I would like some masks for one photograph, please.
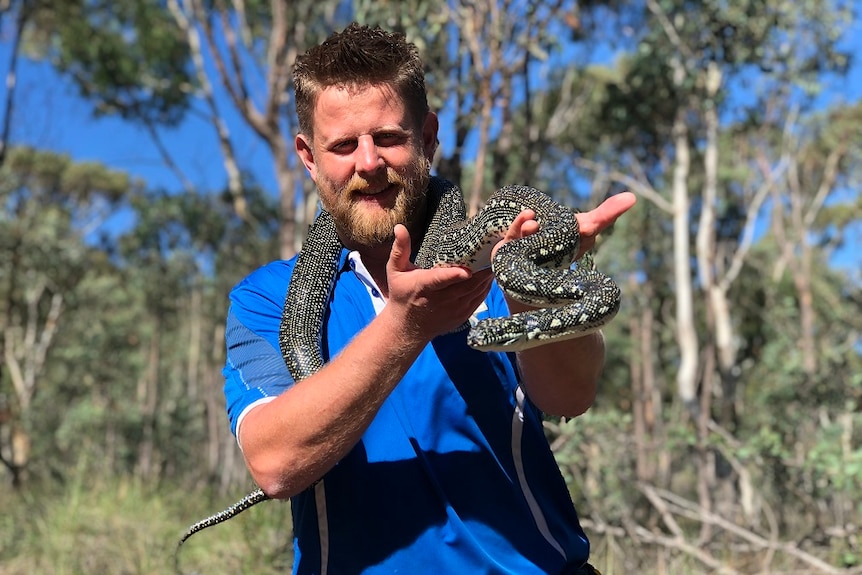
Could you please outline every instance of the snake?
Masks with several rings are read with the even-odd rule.
[[[621,300],[621,290],[610,277],[577,259],[580,248],[580,232],[575,210],[559,203],[533,187],[517,185],[503,187],[494,192],[475,216],[467,220],[462,192],[457,186],[433,175],[428,184],[428,226],[414,258],[416,267],[461,266],[477,271],[490,267],[499,286],[510,297],[535,308],[508,316],[467,321],[455,331],[467,331],[466,344],[478,351],[519,351],[550,343],[584,336],[600,329],[617,314]],[[342,244],[338,237],[333,217],[323,209],[310,226],[289,282],[279,332],[279,346],[288,370],[297,383],[323,368],[322,333],[327,305],[338,274]],[[228,520],[245,510],[271,498],[258,487],[233,505],[189,527],[178,543],[177,549],[195,533]],[[539,232],[502,244],[492,256],[493,248],[504,236],[519,213],[531,209],[539,226]]]

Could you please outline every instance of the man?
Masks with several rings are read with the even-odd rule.
[[[541,412],[576,417],[591,406],[605,358],[601,333],[511,354],[478,352],[468,348],[458,327],[474,314],[505,315],[527,307],[505,299],[488,270],[473,273],[460,267],[417,269],[409,258],[427,226],[426,194],[439,123],[427,106],[423,66],[415,47],[399,35],[354,24],[297,59],[294,74],[300,133],[295,140],[296,151],[318,187],[323,208],[331,214],[344,247],[322,334],[326,365],[316,373],[295,383],[279,352],[278,336],[284,298],[296,260],[274,262],[252,273],[232,291],[227,330],[226,394],[229,416],[251,474],[268,496],[292,499],[296,574],[404,573],[472,574],[485,573],[589,573],[589,546],[542,430]],[[634,203],[633,195],[614,196],[594,211],[578,215],[585,250],[598,234]],[[539,229],[528,210],[515,219],[503,241],[519,238]]]

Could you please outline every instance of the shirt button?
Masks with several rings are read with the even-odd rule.
[[[374,288],[372,288],[371,292],[373,296],[373,297],[377,298],[381,297],[381,296],[378,290]]]

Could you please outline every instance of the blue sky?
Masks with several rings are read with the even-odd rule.
[[[172,172],[168,170],[149,136],[142,128],[111,117],[93,118],[90,104],[79,97],[76,88],[45,64],[22,60],[19,65],[17,95],[11,140],[15,144],[24,144],[68,154],[75,159],[97,161],[146,180],[150,186],[181,190],[181,184]],[[203,190],[219,189],[225,182],[224,170],[212,127],[196,116],[191,115],[181,126],[161,130],[163,142],[190,180]],[[252,168],[265,180],[272,171],[268,148],[246,130],[234,129],[238,156],[252,160]],[[4,76],[8,67],[8,47],[5,43],[0,46],[1,71]]]

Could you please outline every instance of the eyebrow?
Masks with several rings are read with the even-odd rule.
[[[329,146],[343,141],[359,139],[357,137],[367,134],[375,137],[381,134],[393,134],[405,136],[409,136],[412,130],[396,123],[375,128],[371,131],[360,134],[348,133],[338,133],[325,138],[322,134],[317,136],[322,146]]]

